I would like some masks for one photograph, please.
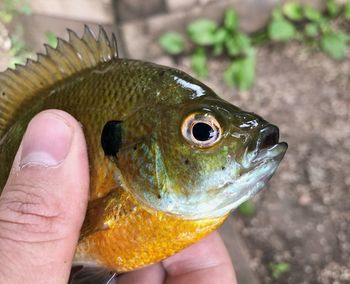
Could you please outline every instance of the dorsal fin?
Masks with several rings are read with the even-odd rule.
[[[69,39],[67,42],[59,37],[56,49],[45,44],[46,54],[38,54],[36,61],[28,59],[25,65],[16,65],[15,70],[8,69],[4,72],[0,73],[0,138],[4,132],[14,119],[14,114],[19,107],[32,98],[42,89],[47,88],[52,85],[79,72],[93,67],[103,62],[106,62],[118,57],[117,42],[113,33],[111,41],[102,27],[100,25],[99,34],[97,39],[89,27],[85,25],[83,37],[79,38],[76,33],[68,29]]]

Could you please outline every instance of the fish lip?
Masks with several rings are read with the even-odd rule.
[[[280,142],[268,148],[266,148],[258,150],[257,154],[256,155],[253,159],[252,162],[254,164],[263,160],[267,158],[268,159],[281,160],[286,152],[288,148],[288,144],[285,142]]]
[[[285,142],[280,142],[268,148],[260,149],[256,149],[254,154],[251,158],[249,164],[249,166],[243,167],[242,166],[242,170],[241,174],[244,174],[248,172],[257,168],[263,164],[270,162],[275,162],[279,163],[283,158],[288,148],[288,144]]]

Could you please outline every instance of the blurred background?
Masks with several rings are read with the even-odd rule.
[[[350,93],[350,48],[350,1],[320,0],[288,1],[266,0],[73,0],[0,0],[0,71],[23,62],[29,57],[35,58],[35,52],[44,52],[43,42],[53,46],[57,45],[57,36],[67,39],[66,27],[82,34],[84,24],[88,24],[93,30],[98,31],[98,25],[103,25],[109,33],[114,32],[117,36],[121,57],[146,60],[179,68],[199,78],[227,100],[247,110],[257,113],[280,127],[282,140],[289,142],[289,149],[277,173],[270,182],[268,188],[234,212],[220,230],[232,257],[240,284],[277,283],[350,283]]]

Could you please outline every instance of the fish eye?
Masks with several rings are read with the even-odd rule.
[[[201,148],[205,148],[210,147],[217,143],[221,138],[222,130],[220,125],[216,118],[212,115],[208,113],[194,113],[187,116],[183,121],[181,130],[184,137],[189,143],[193,145]]]

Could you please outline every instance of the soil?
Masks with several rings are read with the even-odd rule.
[[[210,77],[202,80],[228,100],[244,109],[258,113],[269,121],[279,126],[282,140],[288,142],[289,149],[277,173],[271,180],[267,189],[254,198],[257,214],[252,218],[246,218],[238,215],[234,216],[236,225],[249,250],[250,264],[261,283],[310,283],[335,284],[350,283],[350,203],[349,198],[350,174],[350,60],[334,61],[321,53],[308,50],[305,46],[294,43],[286,45],[267,45],[258,50],[257,78],[254,88],[248,92],[238,92],[225,86],[222,79],[222,73],[228,64],[227,60],[211,59],[209,63]],[[287,262],[290,266],[289,271],[276,279],[271,276],[270,263]],[[190,72],[189,59],[185,58],[180,61],[179,68]],[[160,63],[170,64],[166,60],[160,59]]]

